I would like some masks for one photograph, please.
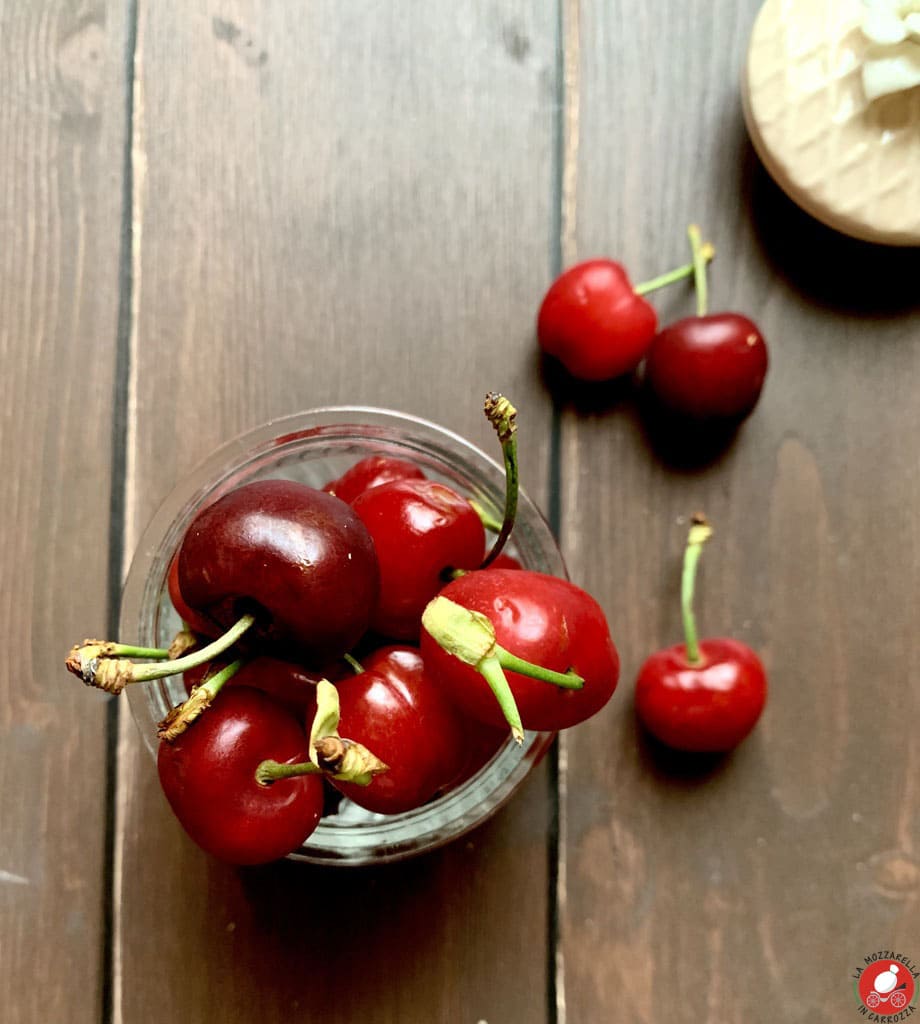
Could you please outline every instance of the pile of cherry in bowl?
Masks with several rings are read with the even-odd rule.
[[[513,526],[517,502],[515,410],[502,396],[489,395],[485,409],[501,440],[507,480],[504,519],[496,523],[480,506],[408,461],[378,456],[363,459],[320,490],[289,479],[260,479],[238,486],[196,512],[169,569],[169,595],[185,626],[168,649],[90,640],[73,647],[66,665],[85,682],[115,695],[128,685],[181,674],[189,697],[166,716],[159,728],[158,773],[165,795],[185,830],[203,849],[231,863],[252,864],[274,860],[298,849],[316,827],[333,793],[378,814],[396,815],[424,805],[470,778],[512,736],[520,742],[526,730],[555,732],[587,719],[606,703],[616,687],[620,663],[603,613],[594,598],[566,580],[521,568],[503,549]]]

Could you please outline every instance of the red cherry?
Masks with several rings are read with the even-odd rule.
[[[725,752],[737,746],[752,730],[764,708],[767,692],[766,674],[758,656],[747,646],[733,639],[713,638],[699,641],[700,661],[694,665],[688,662],[685,645],[679,644],[657,652],[647,659],[639,673],[636,692],[636,708],[638,716],[649,732],[662,742],[676,749],[697,752]]]
[[[695,515],[692,521],[685,550],[681,586],[682,617],[686,643],[655,652],[642,666],[637,682],[636,708],[639,718],[650,732],[665,744],[685,751],[722,752],[733,748],[750,732],[762,712],[766,700],[767,682],[762,664],[751,649],[738,641],[721,638],[698,641],[693,605],[696,572],[702,549],[713,532],[703,515]]]
[[[358,805],[375,812],[387,814],[400,813],[421,806],[456,779],[466,764],[464,721],[427,674],[420,652],[413,647],[390,646],[376,650],[364,660],[365,671],[337,683],[340,705],[339,732],[368,747],[389,766],[388,771],[376,777],[365,787],[350,783],[334,782],[336,787]]]
[[[642,359],[655,334],[658,317],[653,307],[634,290],[622,265],[607,259],[594,259],[570,267],[552,284],[544,298],[538,315],[537,334],[541,349],[561,362],[572,376],[582,380],[597,381],[617,377],[634,369]]]
[[[213,631],[213,624],[187,605],[180,591],[178,580],[178,552],[171,561],[167,579],[168,591],[173,607],[183,622],[187,624],[192,631],[201,635],[207,635]]]
[[[345,472],[341,477],[326,484],[323,490],[336,496],[350,504],[362,493],[382,484],[401,479],[424,479],[425,475],[419,467],[407,461],[385,456],[370,456],[361,460]]]
[[[245,610],[256,614],[255,637],[272,645],[273,653],[290,654],[315,665],[339,657],[356,643],[366,630],[376,600],[379,580],[373,541],[350,505],[333,496],[289,480],[266,480],[250,483],[230,492],[197,514],[186,534],[179,551],[178,578],[180,592],[190,607],[215,624],[211,635],[235,622]]]
[[[223,690],[240,687],[246,687],[266,693],[301,721],[315,705],[315,684],[322,678],[329,678],[329,674],[324,672],[311,672],[294,663],[267,656],[259,656],[244,664],[224,685]],[[202,682],[205,677],[224,667],[228,659],[223,658],[216,661],[203,664],[184,672],[183,681],[187,694]]]
[[[518,559],[506,553],[501,553],[489,565],[489,569],[522,569],[522,565]]]
[[[473,569],[482,562],[485,551],[485,532],[479,517],[467,500],[445,485],[429,480],[398,480],[376,487],[359,496],[352,506],[374,541],[380,572],[380,593],[371,620],[372,628],[383,635],[403,640],[414,640],[419,636],[421,614],[428,602],[444,585],[443,572],[451,568]]]
[[[498,645],[513,656],[556,673],[574,672],[585,680],[581,689],[566,688],[510,670],[505,673],[524,728],[547,732],[571,726],[598,712],[613,694],[619,675],[619,660],[602,609],[589,594],[565,580],[527,570],[489,569],[462,576],[445,587],[440,596],[462,607],[485,615],[492,623]],[[491,688],[477,669],[444,650],[430,632],[427,620],[421,638],[422,655],[432,676],[458,706],[471,717],[498,728],[507,721]]]
[[[647,362],[647,380],[654,393],[665,407],[674,412],[695,419],[739,419],[749,414],[758,401],[768,367],[767,347],[757,326],[747,317],[734,313],[721,313],[682,319],[662,330],[652,343]]]
[[[316,775],[279,780],[267,786],[256,781],[255,771],[263,761],[271,759],[287,765],[308,761],[306,735],[297,720],[263,693],[242,687],[224,693],[204,715],[173,742],[161,742],[158,755],[158,773],[164,793],[184,829],[199,846],[218,858],[236,864],[258,864],[278,859],[298,848],[319,823],[324,795],[321,779]]]

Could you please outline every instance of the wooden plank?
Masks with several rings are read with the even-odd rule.
[[[0,506],[5,511],[0,541],[0,612],[7,655],[0,666],[0,997],[4,1019],[29,1024],[98,1021],[103,980],[103,907],[106,776],[104,698],[94,699],[62,671],[67,646],[84,635],[105,631],[113,386],[117,324],[120,175],[123,133],[123,18],[120,3],[0,4],[0,358],[4,370],[0,378]]]
[[[219,442],[271,416],[328,403],[372,403],[429,416],[485,446],[494,445],[480,410],[481,395],[494,386],[517,398],[526,426],[523,477],[538,499],[545,499],[551,414],[533,353],[532,316],[550,274],[555,20],[539,3],[426,5],[412,12],[375,3],[208,3],[198,12],[174,1],[140,5],[134,138],[136,281],[133,359],[134,426],[128,545],[173,482]],[[464,843],[393,869],[345,874],[292,866],[242,873],[215,864],[193,848],[165,808],[151,763],[124,714],[119,761],[116,1020],[273,1021],[321,1015],[324,1021],[545,1020],[549,789],[543,768],[498,819]],[[316,923],[331,915],[350,922],[357,936],[339,946],[324,941]]]
[[[568,5],[567,190],[567,261],[606,252],[625,261],[639,281],[686,258],[685,224],[698,219],[720,250],[710,278],[714,305],[746,312],[760,323],[771,346],[772,365],[763,401],[728,450],[696,468],[675,464],[650,443],[629,387],[563,394],[563,538],[570,569],[603,601],[623,656],[623,687],[608,712],[567,740],[560,919],[565,1008],[571,1021],[767,1022],[845,1019],[855,1009],[849,975],[875,949],[916,950],[915,904],[920,880],[916,747],[907,724],[918,709],[917,645],[920,476],[915,442],[920,428],[917,277],[918,252],[887,252],[844,239],[808,220],[779,193],[753,159],[742,125],[737,85],[756,2],[672,5],[666,18],[649,6],[574,0]],[[704,558],[698,594],[703,631],[745,639],[764,654],[773,688],[766,715],[755,735],[727,761],[701,764],[661,753],[638,735],[632,708],[632,682],[645,655],[680,638],[676,588],[688,514],[706,509],[718,531]],[[689,292],[679,287],[657,302],[665,321],[693,312]]]

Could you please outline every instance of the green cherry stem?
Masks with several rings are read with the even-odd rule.
[[[68,669],[81,677],[86,685],[95,687],[112,694],[118,694],[130,683],[150,681],[182,673],[210,661],[234,645],[255,623],[255,617],[247,612],[222,636],[205,647],[179,658],[152,664],[138,665],[126,658],[112,657],[83,657],[80,648],[75,648],[67,660]]]
[[[438,596],[428,603],[422,617],[422,626],[444,650],[480,673],[488,684],[497,700],[514,738],[520,744],[523,740],[523,727],[514,696],[505,674],[505,669],[567,689],[582,689],[585,680],[573,671],[561,673],[527,661],[511,653],[496,642],[494,626],[487,616],[467,608],[443,596]]]
[[[328,680],[323,679],[316,684],[316,712],[310,729],[309,746],[309,762],[290,765],[269,760],[261,763],[256,770],[256,781],[265,786],[278,779],[310,774],[324,774],[335,780],[366,786],[378,775],[388,770],[388,766],[361,744],[339,735],[338,730],[340,710],[338,692]]]
[[[246,613],[218,639],[197,651],[165,664],[134,666],[130,682],[150,681],[184,672],[212,660],[234,645],[255,623],[255,616],[250,613]]]
[[[497,700],[517,744],[523,743],[524,732],[516,702],[505,674],[505,670],[515,672],[566,689],[581,689],[584,685],[584,679],[573,672],[560,673],[521,659],[496,643],[494,647],[494,653],[482,659],[473,666],[485,679]]]
[[[697,311],[697,317],[705,317],[708,307],[708,295],[705,246],[702,242],[700,228],[695,224],[691,224],[688,228],[688,236],[690,241],[693,259],[692,265],[696,293]]]
[[[676,282],[695,275],[695,262],[689,262],[673,270],[641,283],[633,287],[635,294],[642,296]],[[700,246],[701,256],[705,262],[711,261],[715,255],[715,249],[709,242]]]
[[[696,623],[693,608],[694,591],[697,568],[704,544],[711,536],[713,531],[703,515],[697,514],[693,518],[684,555],[681,583],[681,607],[686,649],[686,657],[689,664],[698,665],[701,661]]]
[[[255,773],[255,779],[261,786],[269,786],[276,781],[309,775],[324,774],[322,769],[310,761],[292,764],[282,763],[269,759],[259,763]]]
[[[197,686],[183,703],[171,709],[158,728],[158,738],[170,742],[183,733],[212,703],[225,684],[246,664],[242,659],[237,659],[220,670],[209,675]]]
[[[492,656],[484,658],[474,666],[480,673],[488,684],[500,707],[514,739],[517,744],[523,744],[524,731],[516,701],[498,657]]]
[[[496,653],[502,668],[523,675],[549,683],[563,689],[569,689],[578,690],[583,688],[584,684],[583,678],[572,671],[562,673],[522,660],[496,643]]]
[[[78,675],[83,675],[84,665],[95,660],[106,658],[140,658],[156,660],[169,659],[171,648],[150,648],[93,639],[87,639],[70,650],[67,661],[67,668]]]
[[[512,532],[517,511],[519,487],[516,432],[516,409],[504,396],[491,392],[485,397],[484,412],[498,435],[502,450],[505,472],[505,505],[503,519],[497,536],[490,550],[481,564],[480,569],[487,568],[500,554]]]
[[[364,667],[360,662],[349,653],[345,653],[342,657],[345,662],[346,662],[356,675],[361,675],[364,671]]]
[[[499,533],[502,525],[501,521],[493,516],[485,508],[480,502],[473,499],[469,499],[469,503],[477,514],[484,528],[494,533]]]

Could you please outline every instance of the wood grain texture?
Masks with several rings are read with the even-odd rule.
[[[568,4],[568,80],[579,92],[567,98],[566,261],[604,253],[624,260],[638,281],[686,259],[686,223],[697,219],[720,251],[710,277],[713,307],[743,310],[761,323],[773,360],[762,403],[732,442],[697,461],[642,420],[640,396],[629,385],[587,389],[554,380],[563,412],[563,543],[570,569],[603,601],[623,656],[623,688],[608,711],[567,739],[560,922],[566,1019],[695,1022],[839,1021],[854,1011],[850,973],[874,949],[902,949],[916,960],[920,838],[916,748],[910,725],[918,710],[917,644],[920,471],[916,439],[920,428],[917,251],[886,251],[846,240],[802,216],[774,187],[752,157],[742,126],[737,85],[756,2],[670,5],[667,19],[646,5],[586,1]],[[703,763],[670,755],[637,734],[632,705],[632,682],[645,655],[680,638],[677,589],[687,515],[702,507],[716,525],[697,589],[703,633],[733,635],[761,650],[770,671],[771,701],[758,731],[728,760]],[[656,302],[664,320],[693,313],[689,290],[677,287]]]
[[[0,376],[0,507],[4,508],[0,543],[0,613],[7,656],[0,667],[0,1001],[4,1019],[22,1024],[99,1020],[103,954],[105,755],[105,700],[93,698],[62,670],[67,646],[86,634],[105,630],[113,386],[118,298],[118,253],[123,112],[123,21],[119,4],[58,2],[42,4],[0,4],[0,355],[4,372]]]
[[[551,409],[533,356],[532,315],[550,274],[556,23],[544,5],[518,1],[510,4],[426,5],[412,11],[374,3],[206,3],[193,11],[181,2],[140,3],[134,136],[134,321],[128,544],[175,481],[219,442],[269,417],[324,404],[371,403],[429,416],[486,447],[494,444],[479,408],[484,391],[497,387],[517,399],[526,429],[522,478],[540,501],[546,494]],[[126,714],[121,729],[116,892],[116,1020],[263,1021],[317,1018],[333,1022],[496,1021],[539,1023],[546,1015],[548,785],[541,769],[504,813],[468,841],[405,865],[369,872],[325,872],[288,865],[242,873],[212,863],[183,836],[158,791],[154,770]],[[330,944],[319,924],[331,918],[348,924],[347,938]]]

